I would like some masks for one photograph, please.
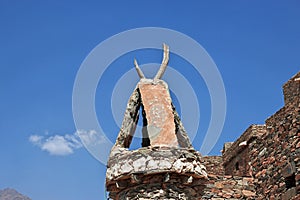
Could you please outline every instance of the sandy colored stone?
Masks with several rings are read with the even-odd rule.
[[[255,193],[249,190],[242,190],[243,195],[245,195],[247,197],[251,197],[257,195]]]
[[[141,95],[142,102],[146,114],[147,122],[147,129],[150,140],[151,146],[159,146],[163,145],[168,146],[179,146],[175,132],[175,125],[171,99],[167,86],[162,82],[158,82],[157,84],[139,83],[139,87]]]

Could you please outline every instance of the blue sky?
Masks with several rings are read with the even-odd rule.
[[[106,39],[120,32],[139,27],[162,27],[172,29],[188,35],[203,46],[215,62],[223,78],[227,97],[227,113],[224,128],[216,146],[211,151],[212,155],[219,154],[224,142],[234,140],[252,123],[262,124],[266,118],[283,106],[282,84],[300,70],[300,22],[300,1],[208,1],[191,1],[187,3],[174,3],[174,1],[157,1],[145,2],[137,1],[123,2],[111,1],[107,3],[99,1],[2,1],[0,3],[0,91],[1,96],[0,111],[0,188],[12,187],[36,200],[89,200],[104,199],[105,166],[96,160],[80,143],[77,136],[72,113],[72,94],[74,81],[81,64],[93,48]],[[132,61],[136,55],[140,63],[160,62],[162,52],[146,50],[122,56],[114,62],[100,82],[97,90],[96,99],[97,115],[99,119],[105,121],[104,129],[113,141],[119,129],[111,119],[109,110],[104,110],[102,101],[111,101],[105,98],[116,78],[109,78],[116,73],[118,77],[133,67]],[[202,140],[201,132],[206,130],[210,113],[206,115],[209,95],[200,76],[199,86],[195,86],[198,98],[203,99],[202,126],[193,143],[197,150]],[[197,80],[187,68],[176,67],[185,62],[173,56],[170,61],[187,79]],[[122,70],[116,70],[119,65],[123,66]],[[103,84],[107,85],[102,91]]]

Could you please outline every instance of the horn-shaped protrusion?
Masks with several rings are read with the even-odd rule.
[[[163,75],[166,69],[169,59],[169,46],[168,46],[165,44],[163,44],[164,53],[163,56],[163,60],[158,72],[157,73],[154,79],[160,79]]]
[[[140,69],[136,59],[134,59],[134,62],[135,68],[140,78],[140,79],[145,78],[145,77],[141,69]]]

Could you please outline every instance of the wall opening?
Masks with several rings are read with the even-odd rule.
[[[145,147],[150,146],[150,141],[147,128],[148,123],[145,110],[144,109],[143,103],[141,107],[142,119],[143,124],[142,133],[142,147]]]
[[[147,130],[147,120],[145,112],[142,103],[140,107],[139,106],[138,117],[137,125],[136,129],[132,135],[132,139],[128,148],[130,150],[134,150],[144,147],[150,146],[150,141]]]
[[[295,173],[292,174],[292,175],[285,178],[285,184],[287,189],[294,187],[296,187]]]
[[[236,162],[235,166],[235,170],[239,170],[239,162]]]

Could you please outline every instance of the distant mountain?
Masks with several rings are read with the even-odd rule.
[[[15,190],[14,189],[6,188],[8,189],[0,190],[0,200],[31,200],[31,199],[19,193]]]

